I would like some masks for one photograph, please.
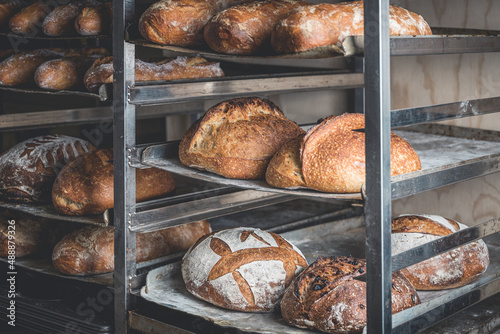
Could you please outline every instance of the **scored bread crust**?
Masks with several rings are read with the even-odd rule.
[[[184,135],[179,146],[179,158],[183,165],[213,172],[229,178],[240,179],[256,179],[264,177],[267,166],[274,153],[286,142],[304,132],[297,124],[287,119],[279,108],[269,100],[256,97],[237,98],[219,103],[208,110],[205,115],[192,125]]]
[[[489,263],[489,255],[488,248],[482,239],[454,249],[401,270],[404,275],[410,280],[417,290],[435,290],[455,288],[471,283],[487,270]],[[393,255],[428,242],[434,241],[442,237],[467,228],[468,226],[459,223],[454,220],[435,215],[403,215],[392,219],[392,251]]]
[[[281,313],[286,322],[298,327],[316,329],[330,333],[361,333],[366,323],[366,283],[353,278],[366,273],[366,260],[350,257],[340,256],[338,257],[320,257],[295,278],[286,290],[281,301]],[[420,303],[419,296],[411,284],[399,271],[392,274],[392,314],[396,313]]]
[[[102,214],[106,209],[114,208],[113,177],[113,149],[99,149],[74,161],[63,168],[56,179],[52,189],[52,201],[55,208],[58,212],[68,215]],[[138,202],[161,197],[175,190],[175,182],[170,172],[155,168],[136,169],[136,198]]]
[[[311,5],[295,10],[278,22],[275,27],[271,37],[271,42],[274,50],[279,53],[293,53],[307,50],[317,47],[334,45],[341,46],[346,36],[364,35],[363,1],[332,4],[324,3]],[[431,29],[421,16],[402,8],[390,5],[389,14],[389,30],[391,35],[427,35],[432,34]]]
[[[238,227],[215,232],[205,236],[196,242],[188,251],[182,261],[181,271],[187,290],[196,297],[223,308],[247,312],[266,312],[273,311],[278,304],[285,289],[295,276],[307,266],[307,261],[299,250],[282,237],[274,233],[254,228]]]
[[[268,184],[274,187],[290,188],[295,187],[307,187],[302,174],[302,167],[300,159],[300,147],[305,134],[302,134],[297,137],[289,141],[280,148],[272,158],[270,161],[266,171],[266,180]]]

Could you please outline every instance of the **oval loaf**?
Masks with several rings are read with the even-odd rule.
[[[488,269],[489,261],[489,254],[487,246],[481,239],[454,249],[403,269],[402,273],[410,280],[417,290],[436,290],[454,288],[468,284],[475,280]],[[403,215],[392,219],[392,254],[395,255],[414,247],[430,242],[468,227],[451,219],[435,215]]]
[[[274,310],[282,296],[286,287],[296,275],[307,266],[307,261],[298,249],[283,238],[276,234],[253,228],[240,227],[214,232],[199,239],[185,255],[182,261],[182,274],[187,290],[196,297],[218,306],[229,309],[250,312],[266,312]]]
[[[363,35],[364,27],[364,10],[362,1],[332,4],[324,3],[307,6],[292,12],[277,23],[271,37],[271,43],[274,50],[279,53],[293,53],[308,50],[316,47],[334,45],[341,46],[346,36]],[[390,5],[389,22],[390,35],[427,35],[432,33],[428,25],[422,17],[405,9]]]

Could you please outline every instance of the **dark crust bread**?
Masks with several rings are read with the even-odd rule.
[[[247,3],[231,7],[219,12],[211,18],[204,28],[204,40],[212,49],[218,52],[227,54],[248,55],[254,54],[263,49],[271,50],[270,41],[271,33],[277,21],[292,10],[308,4],[308,2],[292,0],[267,0]]]
[[[298,327],[316,329],[330,333],[361,333],[366,323],[366,282],[354,280],[354,278],[365,273],[366,269],[366,260],[349,257],[321,257],[295,278],[286,291],[281,302],[281,312],[285,321]],[[419,296],[409,281],[400,273],[394,273],[392,279],[392,313],[396,313],[404,309],[411,307],[420,303]]]
[[[279,53],[293,53],[312,49],[317,47],[334,45],[341,46],[346,36],[362,35],[364,30],[363,5],[362,1],[332,4],[324,3],[316,4],[300,8],[292,12],[277,23],[271,37],[271,43],[274,50]],[[431,29],[422,17],[405,9],[390,5],[390,18],[389,29],[391,35],[427,35],[432,34]]]
[[[0,3],[0,26],[2,26],[6,24],[13,15],[24,7],[28,6],[31,2],[30,0],[5,0]]]
[[[110,33],[110,29],[113,17],[112,4],[111,2],[107,2],[100,5],[92,5],[82,8],[80,12],[76,17],[74,21],[74,27],[77,33],[84,36],[95,36],[102,35]]]
[[[454,288],[463,286],[476,280],[487,270],[489,263],[489,254],[487,246],[482,240],[478,240],[426,260],[406,268],[401,271],[415,287],[418,290],[437,290]],[[423,242],[429,242],[468,227],[449,218],[431,215],[404,215],[392,219],[393,253],[419,246]]]
[[[89,226],[68,234],[55,246],[52,255],[52,261],[56,270],[62,273],[70,275],[89,275],[106,273],[114,271],[114,230],[113,226],[101,227]],[[211,232],[210,224],[203,220],[152,232],[136,234],[136,259],[138,263],[175,253],[185,251],[200,237]]]
[[[46,136],[37,137],[21,142],[13,147],[0,156],[0,197],[6,200],[18,202],[50,202],[52,186],[57,174],[64,165],[80,156],[89,152],[96,148],[87,141],[67,136],[57,135],[48,135]]]
[[[46,16],[50,13],[51,9],[50,6],[42,1],[35,1],[34,3],[24,8],[12,16],[9,21],[9,27],[12,32],[25,36],[34,36],[38,34],[42,27],[42,24]]]
[[[50,90],[67,90],[79,88],[83,86],[83,79],[86,72],[92,64],[94,60],[92,57],[82,56],[70,56],[52,60],[42,63],[35,72],[34,79],[36,83],[40,88]]]
[[[256,97],[249,97],[245,98],[237,98],[219,103],[208,110],[205,115],[192,125],[184,135],[179,146],[179,158],[184,165],[213,172],[229,178],[242,179],[256,179],[264,177],[267,165],[274,154],[285,142],[305,132],[297,124],[287,119],[276,105],[269,100]]]
[[[269,163],[266,172],[266,180],[268,184],[274,187],[286,188],[299,187],[307,187],[302,174],[302,167],[300,159],[300,149],[301,143],[304,137],[304,133],[289,141],[280,148],[272,158]]]
[[[63,168],[56,179],[52,189],[52,201],[56,210],[62,214],[71,215],[101,214],[107,209],[114,208],[113,177],[113,154],[112,149],[99,149],[74,161]],[[175,180],[170,172],[155,168],[136,169],[136,198],[137,202],[163,197],[175,190]]]

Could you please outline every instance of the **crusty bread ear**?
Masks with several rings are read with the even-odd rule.
[[[266,170],[266,180],[268,184],[274,187],[284,188],[303,187],[307,187],[302,173],[302,165],[300,159],[300,147],[305,134],[302,134],[284,144],[272,158]]]

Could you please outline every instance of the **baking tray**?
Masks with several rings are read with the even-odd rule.
[[[112,84],[105,84],[100,87],[97,93],[93,93],[85,91],[71,90],[62,90],[56,91],[46,90],[38,88],[28,88],[12,87],[0,85],[0,90],[14,92],[18,93],[35,94],[60,95],[68,95],[85,97],[97,99],[101,101],[105,101],[109,99],[112,95]]]
[[[39,40],[77,40],[100,39],[110,39],[113,37],[110,35],[98,35],[90,36],[76,35],[78,34],[67,36],[58,36],[36,35],[33,36],[29,35],[22,35],[16,34],[10,31],[0,31],[0,36],[5,36],[11,39],[16,39]],[[41,31],[41,26],[40,29]]]
[[[180,273],[180,263],[178,262],[151,271],[147,276],[146,285],[141,288],[140,295],[145,300],[162,306],[170,311],[174,310],[181,313],[190,318],[193,323],[200,319],[225,328],[235,328],[240,332],[263,333],[280,333],[295,334],[310,333],[311,331],[294,327],[286,324],[278,311],[270,313],[249,313],[233,311],[220,308],[198,299],[191,295],[186,289]],[[281,235],[300,249],[310,264],[320,256],[349,255],[356,257],[365,258],[365,232],[363,219],[358,217],[305,228],[283,233]],[[490,265],[487,271],[480,279],[469,285],[459,288],[441,291],[418,291],[422,304],[396,314],[393,319],[394,324],[408,320],[409,316],[416,316],[478,287],[499,277],[500,273],[500,247],[489,245],[490,257]]]
[[[422,164],[422,170],[398,176],[398,180],[412,179],[412,175],[430,174],[448,167],[451,168],[462,162],[489,156],[500,153],[500,144],[496,142],[463,138],[409,131],[399,131],[392,131],[406,139],[413,147],[419,156]],[[142,152],[142,164],[163,169],[196,179],[206,181],[248,189],[271,192],[275,192],[292,195],[325,198],[331,198],[359,202],[362,198],[361,193],[346,194],[326,193],[308,189],[280,189],[271,187],[263,180],[246,180],[230,179],[210,172],[197,170],[183,165],[178,158],[178,141],[164,144],[149,146]]]

